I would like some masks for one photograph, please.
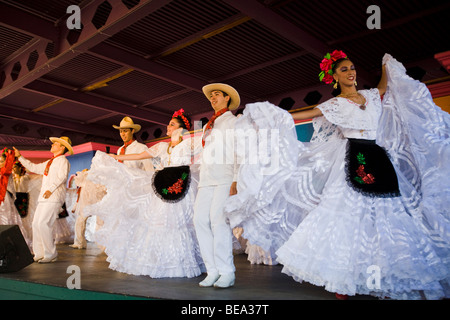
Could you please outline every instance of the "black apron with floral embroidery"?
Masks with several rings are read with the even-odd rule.
[[[377,145],[374,140],[352,139],[348,139],[346,158],[346,178],[349,184],[354,190],[371,197],[398,197],[400,194],[396,172],[385,149]]]
[[[28,213],[29,203],[29,194],[25,192],[16,192],[16,198],[14,202],[14,204],[19,214],[22,218],[26,217]]]
[[[163,201],[170,202],[177,202],[183,199],[186,194],[189,187],[190,181],[190,166],[179,166],[177,167],[167,167],[159,171],[155,172],[153,179],[153,188],[155,192]]]

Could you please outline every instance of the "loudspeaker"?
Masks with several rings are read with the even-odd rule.
[[[27,245],[18,225],[0,225],[0,273],[14,272],[18,271],[34,262],[33,257]]]

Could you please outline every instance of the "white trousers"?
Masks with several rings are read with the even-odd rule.
[[[86,225],[87,219],[90,217],[85,217],[81,214],[79,213],[76,220],[75,225],[75,237],[74,244],[81,247],[86,248],[87,244],[86,238],[85,235],[86,229]]]
[[[226,221],[223,209],[226,201],[229,196],[230,184],[225,185],[201,187],[199,187],[194,207],[194,224],[200,249],[208,274],[220,274],[220,275],[232,273],[235,271],[232,248],[232,231],[229,225]]]
[[[34,215],[32,226],[33,239],[32,240],[34,256],[39,258],[54,259],[57,255],[56,247],[53,234],[54,225],[62,206],[62,204],[58,202],[39,202]]]

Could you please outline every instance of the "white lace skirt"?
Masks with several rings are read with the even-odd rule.
[[[389,198],[373,198],[362,195],[351,188],[346,180],[344,167],[345,143],[339,149],[334,155],[339,160],[335,162],[323,190],[319,204],[311,210],[295,231],[276,253],[277,259],[284,267],[282,271],[298,281],[306,281],[319,286],[324,286],[326,290],[349,295],[364,294],[401,299],[421,299],[420,290],[426,291],[427,298],[439,298],[445,296],[440,280],[444,280],[448,277],[449,269],[439,256],[431,239],[420,223],[408,213],[404,205],[405,199],[401,197]],[[373,270],[379,272],[374,275]]]
[[[6,192],[4,200],[0,205],[0,225],[18,225],[21,232],[29,248],[31,249],[31,242],[32,234],[26,229],[21,217],[14,204],[12,197]]]
[[[153,278],[176,277],[194,277],[199,275],[205,270],[201,257],[193,223],[193,207],[195,185],[191,187],[184,199],[175,203],[168,203],[161,200],[154,192],[152,188],[152,174],[138,169],[130,169],[101,152],[97,152],[87,178],[97,184],[105,185],[108,194],[99,202],[84,208],[85,215],[96,215],[105,222],[103,226],[94,234],[96,243],[105,247],[105,251],[111,269],[122,272],[135,275],[146,275]]]
[[[346,179],[345,160],[347,139],[332,139],[328,142],[298,146],[290,132],[286,131],[280,135],[279,168],[271,174],[261,175],[261,166],[241,164],[238,185],[245,186],[245,191],[229,199],[226,209],[232,227],[242,227],[244,231],[243,237],[269,251],[283,267],[283,272],[291,276],[297,281],[306,281],[319,286],[324,286],[326,290],[349,295],[364,294],[401,299],[422,299],[421,291],[428,299],[444,298],[446,281],[449,277],[449,244],[443,237],[431,234],[418,211],[427,209],[411,203],[410,197],[378,198],[365,196],[350,187]],[[268,103],[248,104],[239,122],[251,124],[255,128],[274,128],[288,124],[290,115]],[[398,172],[400,192],[412,187],[402,173]],[[291,150],[298,150],[297,158],[291,158]],[[439,240],[432,238],[438,236]]]

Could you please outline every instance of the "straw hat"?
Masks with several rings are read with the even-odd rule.
[[[63,136],[59,138],[55,137],[51,137],[49,138],[51,142],[58,142],[67,148],[69,153],[72,155],[73,155],[73,151],[71,139],[65,136]]]
[[[229,85],[221,83],[211,83],[213,84],[205,85],[202,90],[209,101],[210,99],[210,93],[213,91],[222,91],[226,93],[230,96],[231,100],[230,107],[229,105],[229,110],[233,110],[237,109],[240,105],[240,98],[239,94],[234,88]]]
[[[119,126],[114,125],[112,126],[116,129],[135,129],[135,133],[136,133],[141,129],[141,125],[135,124],[134,123],[132,119],[129,117],[127,116],[123,118]]]

